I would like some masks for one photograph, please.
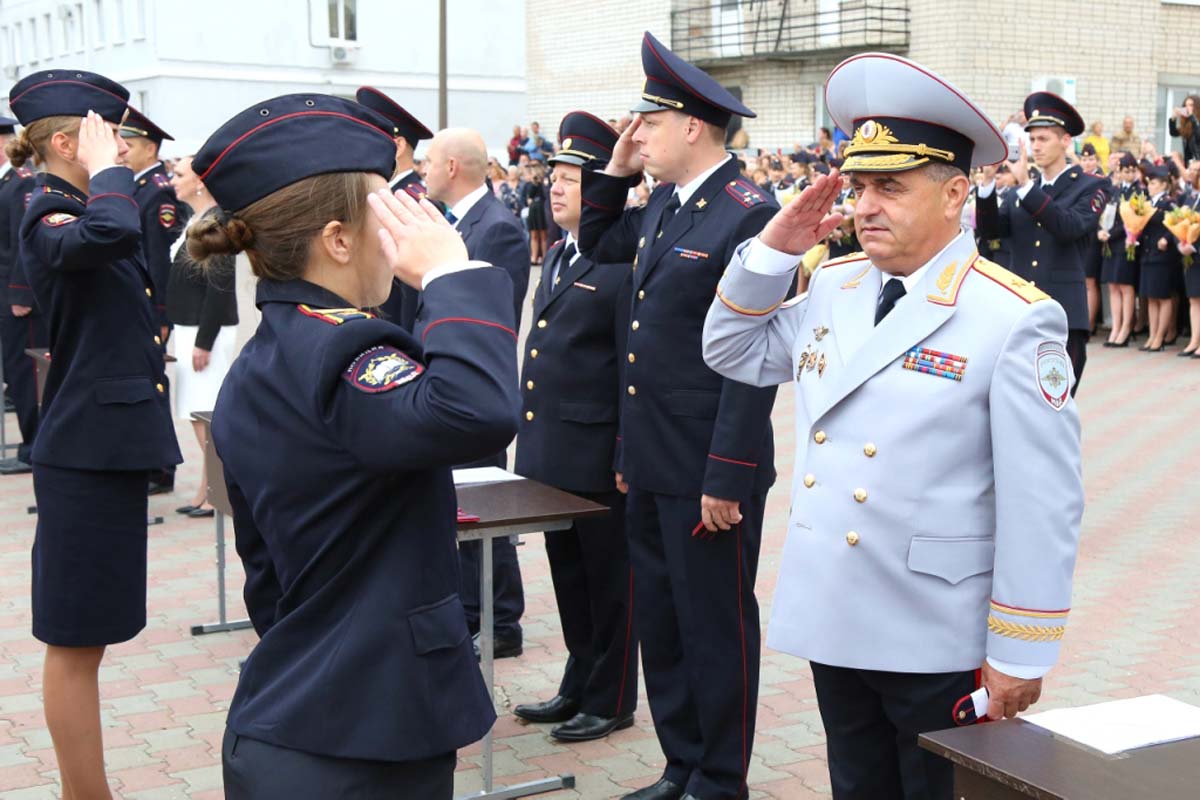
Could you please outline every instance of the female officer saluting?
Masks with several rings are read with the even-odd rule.
[[[163,358],[153,319],[151,279],[142,260],[141,235],[132,171],[121,165],[126,147],[115,131],[127,109],[128,90],[98,74],[69,70],[34,73],[13,86],[8,102],[25,129],[7,147],[9,158],[18,166],[31,158],[42,169],[21,226],[21,263],[48,323],[51,360],[43,393],[40,426],[32,454],[33,481],[39,514],[32,556],[33,634],[48,645],[44,669],[44,709],[61,771],[64,798],[109,798],[104,770],[97,679],[105,645],[129,640],[146,625],[147,469],[181,461],[164,389]]]
[[[270,99],[240,113],[219,129],[194,157],[193,168],[221,209],[192,227],[187,244],[194,258],[245,250],[257,277],[262,321],[223,383],[214,412],[213,440],[225,467],[238,549],[246,569],[245,601],[261,640],[245,663],[229,715],[222,754],[227,798],[451,798],[456,749],[482,737],[495,717],[475,660],[457,590],[456,505],[450,467],[502,450],[515,434],[518,403],[511,283],[505,270],[469,263],[463,241],[430,204],[387,194],[395,150],[389,121],[350,101],[312,93]],[[426,322],[419,341],[400,327],[358,309],[380,304],[389,296],[393,275],[422,292]]]

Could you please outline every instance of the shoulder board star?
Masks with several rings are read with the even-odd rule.
[[[1033,303],[1049,299],[1049,295],[1039,289],[1033,284],[1023,279],[1006,269],[984,258],[977,258],[973,265],[975,271],[1007,289],[1027,303]]]
[[[300,304],[296,307],[301,313],[332,325],[340,325],[346,322],[361,319],[372,319],[376,315],[356,308],[324,309],[315,309],[305,304]]]
[[[706,198],[701,198],[696,202],[695,207],[698,209],[702,209],[706,206],[708,202]]]

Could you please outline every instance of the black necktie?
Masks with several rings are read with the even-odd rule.
[[[552,285],[557,286],[561,275],[570,265],[577,252],[574,243],[569,243],[560,253],[560,257],[556,260],[552,278]]]
[[[674,193],[664,208],[659,227],[659,233],[663,232],[681,206],[679,195]]]
[[[891,278],[884,285],[878,301],[875,316],[875,325],[879,324],[893,309],[897,301],[906,294],[903,282],[897,278]]]

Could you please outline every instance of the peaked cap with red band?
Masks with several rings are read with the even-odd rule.
[[[107,121],[120,124],[128,107],[129,90],[117,83],[96,73],[70,69],[56,69],[31,73],[13,86],[9,95],[9,107],[23,126],[37,120],[53,116],[86,116],[89,111],[94,111]]]
[[[668,49],[649,32],[645,32],[641,52],[645,80],[641,101],[630,110],[636,113],[650,113],[666,110],[676,110],[721,127],[727,126],[732,115],[752,118],[756,115],[703,70],[685,61]]]
[[[258,103],[228,120],[205,142],[193,160],[192,168],[225,212],[235,212],[297,181],[320,174],[355,172],[374,173],[389,179],[396,163],[391,121],[354,101],[323,94],[289,94]]]
[[[549,159],[549,163],[565,163],[592,169],[602,169],[611,160],[613,149],[619,137],[618,132],[602,120],[591,114],[581,111],[572,111],[563,117],[558,132],[560,150]]]
[[[146,138],[160,146],[164,140],[175,141],[173,137],[136,109],[130,106],[128,115],[118,131],[123,138]]]
[[[393,136],[404,138],[414,150],[420,140],[430,139],[435,135],[429,129],[390,97],[374,87],[364,86],[357,90],[356,95],[357,102],[389,119],[393,126]]]

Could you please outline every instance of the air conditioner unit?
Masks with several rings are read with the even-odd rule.
[[[1072,104],[1076,103],[1076,78],[1067,76],[1036,76],[1031,82],[1031,92],[1043,91],[1055,94]]]
[[[358,49],[357,47],[344,44],[331,44],[329,50],[331,63],[335,65],[351,65],[356,61]]]

